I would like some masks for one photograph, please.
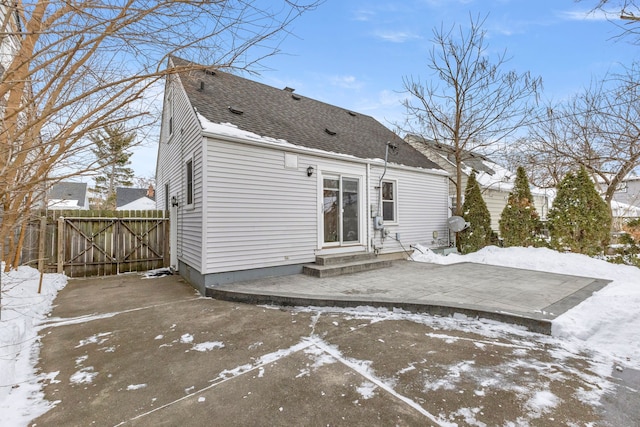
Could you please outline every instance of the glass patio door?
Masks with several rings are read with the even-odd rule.
[[[358,243],[360,240],[359,232],[360,228],[359,219],[360,203],[359,192],[359,179],[336,176],[325,176],[323,180],[323,233],[325,246],[335,246]]]

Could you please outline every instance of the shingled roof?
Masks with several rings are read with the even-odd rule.
[[[52,200],[62,200],[67,201],[76,200],[79,207],[84,207],[87,193],[87,183],[73,182],[57,182],[49,190],[48,198]]]
[[[490,175],[494,175],[497,170],[492,169],[490,165],[495,165],[495,163],[482,154],[476,153],[466,150],[461,150],[461,158],[463,167],[467,167],[479,172],[484,172]],[[451,163],[455,165],[455,150],[451,145],[440,143],[433,140],[427,139],[418,135],[408,134],[405,139],[422,143],[427,147]]]
[[[192,106],[211,123],[230,123],[242,130],[266,137],[281,139],[298,146],[354,156],[363,159],[384,159],[387,141],[399,147],[397,154],[390,154],[388,160],[392,163],[428,169],[442,169],[431,161],[390,130],[371,117],[296,94],[292,88],[279,89],[231,74],[215,70],[203,69],[180,73],[180,79]],[[177,66],[191,64],[173,56],[172,61]]]
[[[152,190],[150,195],[150,190],[145,188],[139,188],[117,187],[116,190],[116,206],[119,207],[123,206],[147,196],[151,200],[155,201],[155,194]]]

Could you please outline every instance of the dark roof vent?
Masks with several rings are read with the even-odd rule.
[[[333,136],[336,135],[336,132],[331,130],[327,128],[325,128],[325,132],[329,135]]]
[[[244,112],[241,110],[235,108],[231,106],[228,107],[228,108],[230,112],[234,113],[232,114],[242,115]]]
[[[204,81],[199,81],[199,86],[198,91],[204,91]]]
[[[212,69],[205,69],[205,74],[213,76],[215,76],[216,72]]]
[[[348,114],[353,117],[356,117],[357,115],[356,113],[352,111],[348,111]]]
[[[293,94],[290,96],[295,100],[299,100],[302,98],[299,95]]]
[[[282,90],[293,93],[295,90],[296,89],[286,86],[288,87],[286,87]]]

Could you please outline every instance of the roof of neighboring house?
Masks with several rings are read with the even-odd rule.
[[[496,164],[483,155],[474,153],[466,150],[462,150],[461,158],[464,168],[468,169],[470,174],[471,169],[476,171],[476,173],[484,172],[490,175],[494,175],[496,172]],[[455,165],[455,150],[451,145],[440,143],[417,135],[409,134],[405,137],[421,143],[426,147],[438,154],[447,161]]]
[[[116,210],[156,210],[156,202],[146,196],[121,206],[117,206]]]
[[[599,174],[591,177],[598,184],[606,184],[615,178],[615,174],[611,173],[604,173],[604,177]],[[640,176],[634,171],[632,171],[623,178],[621,182],[628,182],[640,180]]]
[[[474,170],[476,173],[476,178],[481,187],[497,190],[509,192],[513,189],[516,173],[505,168],[494,162],[484,155],[471,152],[463,149],[461,157],[463,174],[470,175]],[[424,147],[430,150],[452,165],[455,165],[454,148],[449,145],[441,143],[416,135],[409,134],[405,138],[422,143]],[[537,194],[546,194],[543,190],[531,186],[532,193]]]
[[[147,198],[150,200],[155,201],[155,193],[152,188],[148,189],[144,188],[139,188],[117,187],[116,190],[116,207],[118,208],[131,203],[135,201],[143,198]]]
[[[614,200],[611,202],[611,206],[613,217],[631,217],[635,218],[640,217],[640,207],[619,202]]]
[[[48,198],[50,201],[54,200],[59,201],[55,204],[61,206],[65,203],[59,203],[62,201],[77,201],[77,206],[84,207],[87,194],[87,183],[67,182],[60,182],[53,184],[48,193]]]
[[[201,117],[214,124],[229,124],[243,131],[270,138],[276,142],[334,153],[350,155],[363,159],[384,159],[387,141],[399,147],[397,154],[389,154],[388,162],[427,169],[441,169],[438,165],[428,159],[371,116],[361,114],[296,94],[292,88],[279,89],[224,72],[203,69],[181,73],[180,78],[191,103]],[[174,65],[189,65],[186,61],[173,57]]]

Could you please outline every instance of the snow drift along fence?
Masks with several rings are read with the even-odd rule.
[[[70,277],[81,277],[110,275],[128,272],[142,271],[169,266],[169,225],[168,214],[163,211],[90,211],[66,210],[43,212],[41,217],[29,222],[22,253],[22,264],[29,264],[46,272],[64,273]]]

